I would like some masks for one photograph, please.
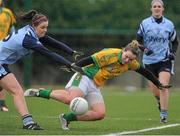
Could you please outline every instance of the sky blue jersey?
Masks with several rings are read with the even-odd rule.
[[[71,55],[73,54],[73,50],[65,44],[54,39],[47,35],[39,39],[36,34],[33,28],[29,25],[26,26],[14,32],[1,41],[0,42],[0,65],[5,64],[13,64],[18,60],[24,56],[25,56],[33,52],[34,51],[46,56],[51,59],[61,64],[63,64],[67,66],[71,66],[71,62],[66,59],[58,54],[46,48],[43,44],[47,44],[51,45],[51,46],[62,50],[66,52]]]
[[[23,41],[26,34],[33,36],[38,42],[38,39],[32,28],[29,25],[24,27],[23,28],[18,30],[19,31],[15,31],[11,34],[7,36],[4,40],[0,41],[0,64],[12,64],[14,63],[19,59],[24,56],[29,54],[30,52],[31,51],[27,49],[22,46],[23,45]]]
[[[143,63],[146,64],[153,64],[162,61],[166,61],[168,58],[170,51],[170,43],[172,40],[173,42],[176,37],[176,31],[175,31],[173,23],[171,21],[164,17],[163,18],[162,22],[158,23],[155,20],[152,16],[145,19],[141,22],[140,27],[137,33],[139,36],[143,37],[143,43],[144,47],[148,49],[153,51],[154,52],[150,55],[144,54],[143,57]]]

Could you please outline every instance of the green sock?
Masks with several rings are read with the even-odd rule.
[[[63,114],[65,115],[63,116],[66,120],[70,122],[71,121],[77,121],[76,115],[73,113],[65,113],[67,114]]]
[[[0,100],[0,106],[4,106],[5,104],[5,100]]]
[[[38,97],[40,97],[48,99],[50,98],[50,94],[52,91],[52,89],[40,89],[38,93],[37,94]]]

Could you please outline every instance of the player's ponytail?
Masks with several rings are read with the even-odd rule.
[[[16,15],[16,19],[18,23],[24,23],[31,22],[32,18],[38,13],[36,10],[31,10],[27,12],[23,12],[21,11],[15,14]]]
[[[27,12],[20,12],[16,13],[16,19],[18,23],[31,23],[31,25],[36,26],[37,26],[41,23],[47,21],[48,21],[47,17],[44,15],[40,13],[39,13],[35,10],[31,10]]]
[[[132,42],[127,45],[124,49],[124,50],[128,51],[128,50],[132,52],[134,55],[138,56],[140,52],[139,48],[139,44],[137,40],[133,40]]]

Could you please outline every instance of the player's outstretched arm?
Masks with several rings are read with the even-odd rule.
[[[91,56],[89,56],[84,58],[83,58],[79,60],[75,63],[77,66],[83,67],[94,63],[94,62]]]
[[[45,45],[49,45],[55,48],[57,48],[69,54],[70,55],[72,55],[75,60],[79,57],[85,54],[82,52],[76,51],[71,48],[66,44],[55,39],[47,35],[45,35],[45,36],[39,39],[42,44]]]
[[[136,70],[136,72],[142,75],[148,79],[148,80],[152,81],[154,85],[155,85],[161,90],[166,89],[171,87],[171,85],[162,85],[159,81],[153,74],[154,73],[152,73],[148,70],[144,68],[141,66],[140,67],[140,68]]]

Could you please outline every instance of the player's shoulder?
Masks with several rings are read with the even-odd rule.
[[[117,51],[121,51],[123,49],[115,48],[105,48],[100,51],[112,52]]]
[[[2,10],[6,12],[10,12],[11,13],[12,12],[9,8],[3,7]]]
[[[173,26],[174,25],[172,21],[169,19],[165,17],[163,17],[165,23],[169,23],[168,24]]]
[[[144,19],[143,18],[142,23],[144,23],[152,22],[152,17],[148,17]]]
[[[3,6],[2,11],[10,15],[12,15],[12,11],[9,9],[4,7]]]

